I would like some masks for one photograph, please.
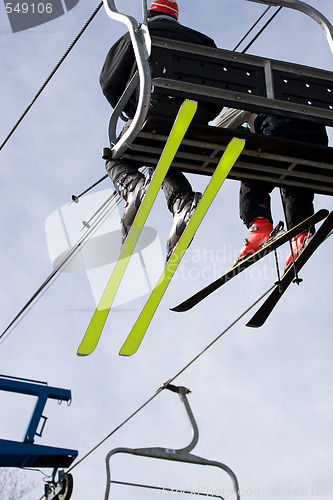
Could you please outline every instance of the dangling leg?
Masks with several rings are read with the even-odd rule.
[[[250,234],[248,238],[246,238],[237,258],[236,263],[259,250],[261,245],[271,237],[271,233],[273,229],[272,223],[271,206],[270,194],[272,187],[260,181],[242,181],[240,189],[240,217],[249,230]]]
[[[174,168],[170,168],[162,185],[163,190],[167,201],[167,205],[170,211],[173,215],[173,222],[166,246],[166,260],[168,261],[174,248],[179,240],[184,230],[193,214],[196,207],[201,197],[201,193],[194,193],[190,184],[184,175],[180,170]]]
[[[288,230],[312,215],[314,212],[314,193],[309,190],[298,188],[293,188],[290,187],[281,189],[281,194],[284,207],[287,226]],[[292,238],[291,245],[291,249],[286,257],[285,269],[295,261],[299,254],[314,233],[314,228],[312,227]]]
[[[190,184],[184,175],[180,170],[174,168],[170,168],[163,183],[162,188],[165,194],[168,206],[174,217],[173,223],[167,243],[167,259],[168,259],[190,219],[201,196],[201,193],[194,193]],[[117,161],[115,162],[108,162],[106,167],[109,175],[121,197],[126,201],[124,214],[121,220],[123,233],[125,238],[129,229],[132,224],[143,197],[147,189],[147,183],[145,177],[138,171],[136,167],[129,162],[123,161]],[[148,116],[154,116],[171,118],[175,118],[183,101],[181,98],[170,98],[167,96],[155,96],[152,94],[150,102]],[[194,123],[208,123],[209,116],[205,106],[199,106],[193,120]]]
[[[148,186],[147,178],[133,165],[129,162],[123,161],[108,161],[106,165],[107,172],[112,181],[117,192],[125,202],[123,215],[120,222],[121,222],[123,241],[123,243],[133,222]]]

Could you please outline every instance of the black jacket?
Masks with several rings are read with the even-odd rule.
[[[316,123],[303,120],[264,114],[259,114],[255,120],[254,124],[256,132],[268,136],[281,137],[323,145],[328,145],[328,138],[325,126]]]
[[[125,33],[111,48],[108,53],[100,75],[100,85],[105,96],[113,108],[116,105],[132,75],[134,74],[136,67],[135,57],[131,42],[129,33]],[[207,36],[197,31],[182,25],[168,16],[159,16],[152,19],[148,22],[148,28],[151,36],[153,36],[175,40],[211,47],[216,47],[215,42]],[[133,117],[133,106],[129,105],[125,108],[125,112],[131,117]],[[220,106],[216,111],[212,118],[216,116],[220,110]]]

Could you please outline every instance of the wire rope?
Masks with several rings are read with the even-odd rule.
[[[146,400],[143,404],[121,423],[116,427],[104,438],[71,467],[69,468],[67,472],[71,472],[75,468],[81,463],[121,428],[135,416],[162,392],[166,386],[170,384],[184,372],[205,353],[224,335],[234,326],[253,308],[273,289],[275,285],[273,285],[252,304],[244,311],[211,342],[193,358],[180,370],[161,386],[157,390],[150,398]]]
[[[150,397],[131,414],[117,426],[113,430],[91,449],[79,460],[67,470],[68,473],[72,471],[102,445],[133,418],[152,401],[165,389],[165,387],[172,383],[201,357],[214,345],[234,326],[249,312],[271,292],[275,286],[274,284],[256,300],[216,337],[181,369],[158,388],[154,394]],[[333,234],[333,230],[326,238],[326,239]],[[42,496],[40,500],[46,497]]]
[[[120,204],[122,200],[115,190],[110,197],[106,199],[93,215],[86,221],[82,221],[82,230],[87,229],[86,233],[78,240],[49,275],[35,292],[7,326],[0,335],[0,345],[6,340],[9,335],[23,319],[31,309],[40,299],[57,278],[60,272],[64,270],[72,261],[76,256],[79,250],[83,249],[85,245],[93,235],[96,232],[109,216],[113,214],[116,207]],[[79,198],[84,194],[91,189],[105,178],[105,176],[83,192],[79,196],[72,195],[72,203],[77,203]],[[144,174],[150,168],[146,167],[142,170]]]
[[[260,21],[271,8],[273,6],[270,6],[265,9],[265,10],[259,17],[255,22],[249,29],[245,34],[234,48],[233,51],[236,51],[237,49],[241,44],[248,36],[258,24]]]
[[[70,52],[78,41],[103,5],[103,1],[101,1],[79,32],[67,49],[56,65],[42,85],[26,108],[6,137],[0,146],[0,151],[1,151],[18,127],[32,107],[39,97],[56,72],[69,54]]]
[[[246,53],[251,46],[257,39],[267,27],[273,20],[282,9],[284,7],[279,7],[274,13],[271,17],[259,31],[253,38],[249,43],[243,50],[242,53]]]
[[[1,151],[18,127],[32,107],[54,75],[85,31],[103,5],[103,1],[100,1],[96,8],[86,22],[65,52],[49,75],[19,118],[3,141],[0,146],[0,151]],[[272,6],[268,6],[265,10],[259,17],[257,20],[243,37],[233,50],[234,52],[251,32],[254,28],[260,21]],[[272,17],[266,24],[262,29],[250,43],[243,51],[243,54],[258,37],[267,26],[271,22],[275,16],[282,8],[281,6]]]
[[[157,391],[122,422],[116,427],[104,438],[90,450],[67,471],[69,473],[79,465],[111,437],[121,428],[139,413],[144,408],[161,393],[166,386],[171,383],[183,373],[202,356],[224,335],[234,326],[273,289],[275,285],[273,285],[250,306],[242,313],[224,330],[220,334],[192,359],[180,370],[165,383],[157,389]],[[253,38],[242,52],[245,53],[249,48],[267,27],[281,10],[283,7],[279,7],[271,17]],[[270,8],[269,6],[243,37],[233,50],[234,52],[253,30],[268,11]],[[101,2],[97,8],[95,14],[99,10],[103,2]],[[46,497],[44,495],[40,500]],[[3,145],[1,145],[0,150],[2,149]],[[1,338],[3,334],[0,337]]]
[[[22,320],[31,309],[36,302],[43,296],[46,291],[59,275],[59,273],[67,267],[77,254],[80,249],[82,249],[89,239],[99,228],[105,221],[110,214],[113,213],[114,209],[121,201],[121,199],[116,197],[116,191],[109,197],[109,203],[103,203],[100,210],[101,214],[97,212],[94,214],[96,219],[94,223],[90,225],[92,221],[90,218],[88,225],[84,225],[87,229],[84,235],[77,241],[60,262],[39,287],[4,330],[0,335],[0,345],[5,341],[8,336]]]

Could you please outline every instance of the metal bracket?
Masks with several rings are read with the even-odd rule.
[[[128,454],[145,457],[172,461],[207,466],[217,467],[225,471],[229,476],[232,482],[235,500],[240,500],[238,480],[235,474],[229,467],[222,463],[205,459],[189,453],[194,448],[198,441],[199,433],[198,428],[188,401],[186,396],[190,391],[184,387],[176,387],[167,383],[162,387],[178,393],[190,422],[193,433],[192,439],[189,445],[180,449],[172,449],[156,447],[131,449],[132,448],[115,448],[108,453],[105,460],[106,472],[105,500],[109,500],[110,488],[111,483],[130,485],[132,483],[125,483],[111,480],[110,464],[110,460],[112,456],[118,453]],[[166,489],[147,485],[137,485],[136,486],[153,489],[164,490]]]
[[[333,54],[333,26],[325,16],[319,11],[305,2],[298,0],[246,0],[249,1],[268,5],[285,7],[297,10],[302,12],[307,15],[313,19],[321,26],[325,33],[331,50]]]
[[[55,482],[55,477],[57,470],[55,470],[52,476],[52,480],[47,482],[45,486],[45,495],[46,500],[69,500],[72,494],[73,488],[73,478],[71,474],[65,473],[62,469],[58,473],[58,483]]]
[[[138,69],[139,90],[138,93],[138,105],[133,119],[129,127],[121,136],[117,142],[115,138],[116,123],[120,117],[125,105],[136,86],[131,82],[125,91],[111,117],[111,121],[109,126],[110,138],[110,143],[112,147],[112,155],[113,159],[119,158],[141,129],[146,118],[150,101],[151,85],[151,72],[149,63],[149,59],[151,52],[151,41],[147,24],[147,5],[146,0],[142,0],[143,21],[140,25],[135,18],[121,13],[117,9],[114,0],[103,0],[106,13],[111,19],[125,24],[128,29],[131,39]],[[137,83],[137,75],[134,82]]]
[[[37,397],[37,401],[29,424],[23,442],[4,440],[0,439],[0,466],[17,467],[66,467],[70,465],[79,453],[76,450],[66,449],[34,444],[35,435],[41,436],[45,427],[46,417],[42,415],[45,405],[48,399],[55,399],[59,401],[71,401],[71,390],[47,386],[47,383],[0,375],[0,390],[29,395]],[[41,429],[38,433],[37,429],[42,419]]]

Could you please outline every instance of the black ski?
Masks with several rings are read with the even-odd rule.
[[[259,309],[245,326],[257,328],[263,325],[274,308],[288,287],[295,279],[295,270],[298,273],[318,247],[327,237],[333,228],[333,212],[330,213],[310,241],[297,258],[294,265],[290,266],[275,287],[271,293]]]
[[[208,285],[181,303],[171,309],[172,311],[181,312],[187,311],[196,305],[224,284],[269,253],[273,251],[301,232],[306,230],[326,217],[329,213],[326,209],[322,209],[296,226],[289,230],[284,232],[268,243],[264,247],[254,254],[239,262],[226,273],[218,278]]]

